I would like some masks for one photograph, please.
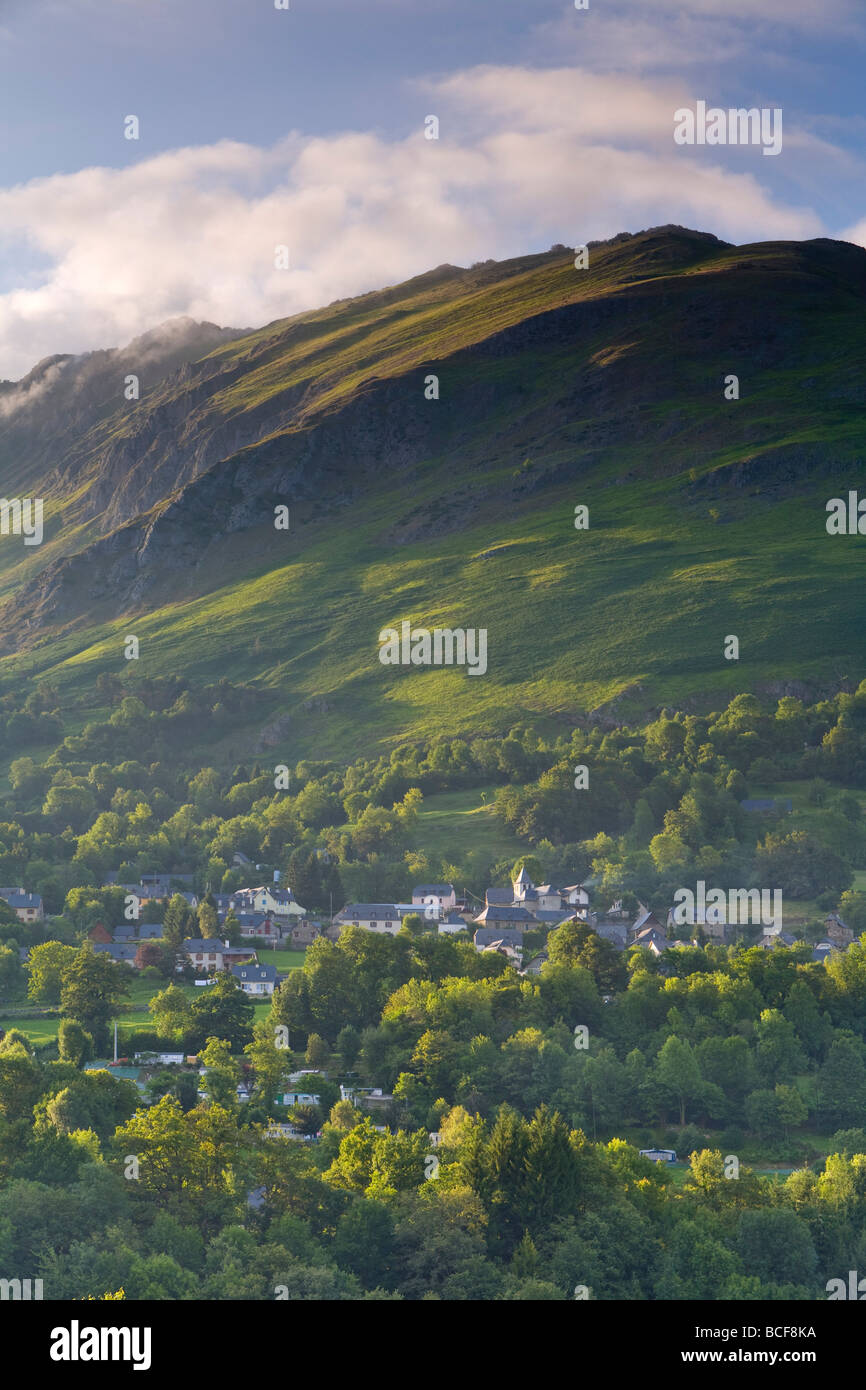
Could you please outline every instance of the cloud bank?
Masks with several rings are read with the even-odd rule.
[[[46,267],[0,296],[0,377],[19,377],[44,355],[117,345],[176,314],[238,326],[256,325],[407,278],[437,265],[519,254],[561,241],[574,244],[660,223],[679,222],[734,241],[821,236],[826,230],[811,208],[783,204],[761,181],[766,172],[753,151],[737,151],[737,165],[723,164],[715,151],[677,148],[672,142],[673,111],[692,99],[684,83],[567,68],[482,67],[426,85],[419,94],[419,128],[402,139],[388,140],[373,132],[311,138],[289,133],[268,149],[230,141],[142,157],[124,169],[88,168],[0,191],[0,245],[24,247]],[[422,117],[429,112],[440,117],[440,139],[425,140]],[[289,246],[289,269],[275,268],[275,247]]]

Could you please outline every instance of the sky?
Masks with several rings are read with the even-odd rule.
[[[828,236],[866,244],[866,113],[863,108],[866,0],[598,0],[578,11],[573,0],[290,0],[288,11],[271,0],[0,0],[0,379],[18,379],[46,355],[116,346],[176,315],[247,328],[408,278],[445,262],[466,265],[678,222],[736,243]],[[757,145],[677,144],[674,112],[706,106],[782,110],[783,144],[777,157]],[[129,116],[138,117],[138,140],[124,138]],[[430,116],[438,119],[438,140],[424,137]],[[275,263],[284,245],[289,265]]]

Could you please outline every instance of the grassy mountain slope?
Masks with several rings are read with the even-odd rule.
[[[100,421],[44,473],[53,537],[22,558],[18,538],[4,538],[0,552],[17,545],[16,592],[0,613],[1,675],[49,673],[70,701],[83,700],[101,670],[123,671],[122,638],[133,631],[141,641],[140,671],[253,681],[271,693],[271,714],[284,713],[286,755],[343,756],[431,732],[497,731],[522,718],[566,725],[595,710],[635,717],[663,703],[716,703],[737,689],[829,689],[863,675],[862,537],[827,536],[825,502],[858,484],[866,423],[866,251],[826,241],[731,247],[698,233],[666,227],[592,248],[589,270],[578,271],[564,251],[463,270],[446,266],[401,286],[293,318],[220,344]],[[379,629],[406,618],[416,624],[488,629],[489,673],[381,666],[377,657]],[[226,756],[257,739],[252,725],[227,735]],[[273,507],[291,507],[291,531],[274,531]],[[740,638],[740,661],[725,661],[722,646],[729,633]],[[724,400],[724,378],[740,377],[741,400]],[[590,530],[573,528],[578,503],[590,507]],[[425,400],[424,379],[439,376],[440,400]]]

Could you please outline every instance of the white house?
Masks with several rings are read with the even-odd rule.
[[[368,903],[349,903],[334,917],[334,924],[341,926],[345,925],[362,927],[368,930],[396,935],[402,927],[402,915],[398,904]]]
[[[439,910],[437,915],[456,907],[456,893],[453,884],[436,883],[416,885],[412,890],[412,907],[417,908],[435,907]]]
[[[268,964],[260,964],[256,962],[249,962],[232,966],[230,972],[241,989],[246,994],[263,997],[272,995],[278,980],[278,973],[275,966]]]
[[[306,916],[306,911],[294,898],[290,889],[280,888],[274,885],[264,885],[258,888],[238,890],[232,897],[232,905],[236,912],[243,911],[287,918]]]

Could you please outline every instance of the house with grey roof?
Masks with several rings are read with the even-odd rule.
[[[473,943],[477,950],[483,950],[495,945],[500,944],[517,948],[522,948],[523,942],[523,932],[518,930],[512,930],[490,927],[480,927],[474,932]]]
[[[487,906],[472,920],[481,927],[490,928],[494,927],[499,928],[528,930],[537,925],[533,916],[524,906]]]
[[[270,964],[261,964],[257,962],[248,962],[231,966],[230,973],[244,993],[255,996],[262,997],[272,995],[280,979],[276,967]]]
[[[97,942],[92,945],[93,952],[109,955],[111,959],[119,963],[128,963],[134,967],[139,947],[137,943],[126,944],[122,943],[101,943]]]
[[[396,935],[402,927],[402,914],[399,905],[392,903],[349,903],[334,918],[334,924],[340,927],[348,925],[362,927],[368,930]]]
[[[413,906],[420,907],[436,907],[441,912],[456,907],[456,893],[453,885],[449,883],[434,883],[432,884],[420,884],[413,887],[411,897]]]
[[[467,924],[464,918],[452,910],[446,917],[440,919],[437,924],[437,929],[440,934],[454,934],[467,929]]]
[[[39,894],[29,893],[22,887],[0,889],[0,896],[15,913],[19,920],[26,923],[44,920],[43,900]]]

